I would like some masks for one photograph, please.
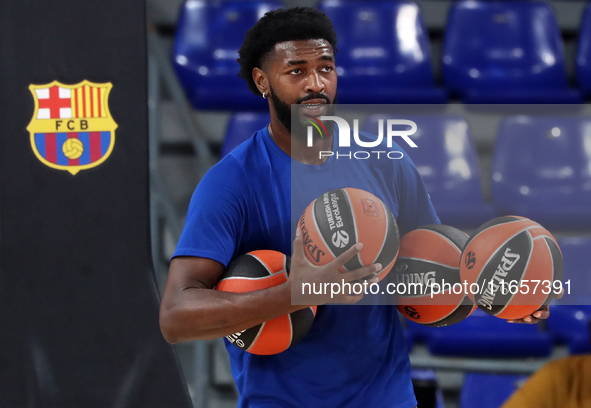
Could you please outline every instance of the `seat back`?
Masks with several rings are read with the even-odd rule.
[[[245,88],[244,81],[237,75],[239,71],[238,54],[246,33],[266,12],[281,7],[281,3],[272,1],[221,1],[187,0],[180,11],[173,48],[173,63],[179,79],[189,94],[189,99],[195,88],[202,87],[214,87],[214,91],[223,88],[231,89],[236,87]]]
[[[417,125],[417,131],[409,137],[417,144],[418,148],[412,148],[403,144],[402,148],[413,160],[422,178],[435,206],[439,204],[463,202],[461,204],[482,204],[483,200],[480,180],[480,171],[477,153],[467,123],[462,117],[453,115],[434,115],[428,116],[403,117],[414,121]],[[364,123],[363,130],[374,135],[378,135],[379,120],[382,120],[385,127],[387,119],[401,119],[392,115],[379,115],[375,114],[368,117]]]
[[[363,76],[364,84],[393,85],[401,87],[433,87],[433,79],[428,34],[419,7],[412,1],[356,1],[326,0],[320,4],[320,8],[329,16],[338,35],[338,44],[337,65],[340,79],[346,82],[349,77]],[[384,77],[388,78],[385,84]]]
[[[415,324],[409,324],[408,329],[427,341],[429,351],[434,355],[442,355],[462,357],[497,358],[510,358],[517,357],[522,358],[527,356],[538,357],[549,356],[552,351],[552,339],[549,333],[541,331],[539,325],[515,324],[509,324],[504,320],[488,314],[477,307],[470,316],[459,322],[449,326],[436,328],[423,326],[419,327]]]
[[[589,262],[589,254],[591,254],[591,237],[587,236],[572,236],[568,237],[563,237],[557,240],[562,253],[564,264],[564,276],[563,281],[566,294],[559,300],[554,301],[566,305],[591,305],[591,262]],[[591,306],[587,306],[589,315],[591,313]]]
[[[453,4],[450,11],[445,35],[442,71],[444,81],[447,87],[460,93],[467,89],[492,90],[505,89],[509,90],[522,89],[560,89],[568,87],[562,40],[555,16],[550,5],[541,1],[484,1],[464,0]]]
[[[503,212],[517,212],[522,215],[535,214],[537,209],[544,208],[559,217],[568,217],[568,211],[564,206],[591,212],[591,126],[591,120],[587,118],[573,117],[549,117],[509,116],[501,122],[494,151],[492,169],[492,192],[495,205]]]
[[[267,113],[257,113],[241,112],[233,115],[228,122],[226,133],[221,152],[221,159],[235,148],[253,135],[253,133],[266,126],[270,121],[270,115]]]
[[[514,391],[522,385],[526,381],[528,377],[524,375],[510,375],[492,374],[466,373],[460,396],[460,408],[497,408],[501,407]]]

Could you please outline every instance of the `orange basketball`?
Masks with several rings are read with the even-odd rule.
[[[252,354],[267,355],[276,354],[284,351],[301,340],[309,330],[313,322],[316,312],[316,305],[289,314],[281,316],[246,330],[226,336],[227,340],[237,347]],[[290,268],[290,257],[276,251],[268,250],[251,251],[232,262],[222,276],[215,289],[220,291],[240,293],[264,289],[278,285],[286,281],[288,277]]]
[[[314,200],[306,209],[299,220],[298,225],[302,231],[306,256],[313,263],[317,265],[327,264],[352,246],[359,242],[363,243],[363,249],[345,265],[345,269],[349,271],[376,263],[383,265],[381,270],[363,279],[370,279],[377,275],[380,280],[386,276],[394,264],[399,249],[399,232],[394,216],[387,206],[376,196],[366,191],[352,188],[344,188],[329,191]]]
[[[537,223],[527,218],[515,216],[505,216],[496,218],[484,224],[473,233],[463,251],[460,267],[461,279],[473,288],[468,292],[471,299],[485,312],[503,319],[519,319],[529,315],[550,302],[557,292],[555,282],[563,279],[563,263],[561,251],[553,235]]]
[[[397,307],[400,312],[411,321],[428,326],[446,326],[459,322],[471,314],[477,308],[474,304],[466,295],[461,283],[459,268],[459,263],[463,248],[468,239],[468,235],[452,226],[434,224],[430,224],[409,232],[401,238],[400,251],[393,270],[393,281],[397,286]],[[431,292],[428,286],[434,283],[440,285],[438,290]]]

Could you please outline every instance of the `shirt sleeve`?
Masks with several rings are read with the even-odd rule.
[[[184,227],[173,257],[182,256],[192,256],[212,259],[227,266],[240,242],[245,224],[248,198],[251,193],[243,168],[233,156],[229,155],[209,170],[198,185],[190,202]]]
[[[397,220],[401,236],[410,231],[427,224],[439,224],[440,221],[433,207],[432,202],[418,171],[409,156],[406,154],[399,161],[399,170],[396,175],[399,197],[399,215]]]

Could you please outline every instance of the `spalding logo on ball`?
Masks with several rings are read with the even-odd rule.
[[[469,235],[451,226],[435,224],[430,224],[411,231],[404,235],[401,239],[399,255],[394,268],[394,282],[397,286],[397,307],[400,312],[411,321],[428,326],[446,326],[457,323],[471,314],[477,308],[463,290],[454,292],[450,287],[461,284],[459,264],[462,251]],[[441,290],[432,291],[432,284],[438,284]],[[449,285],[450,289],[443,290],[443,282]]]
[[[563,261],[560,249],[552,234],[534,221],[523,217],[513,216],[497,217],[484,224],[473,233],[464,249],[460,268],[461,280],[474,289],[468,291],[470,298],[485,312],[503,319],[519,319],[529,315],[550,302],[557,292],[555,283],[561,282],[563,275]]]
[[[465,264],[467,269],[471,269],[474,267],[476,260],[474,253],[475,252],[469,251],[466,255],[464,259]]]
[[[306,209],[299,220],[298,225],[302,231],[306,256],[314,265],[325,265],[359,242],[364,244],[363,249],[345,265],[345,269],[349,271],[376,263],[383,265],[381,270],[363,279],[369,279],[377,275],[380,280],[386,276],[394,264],[399,249],[399,232],[394,216],[387,206],[376,196],[366,191],[353,188],[343,188],[328,191],[313,201]]]
[[[311,306],[286,315],[281,316],[248,329],[226,336],[227,340],[237,347],[252,354],[267,355],[280,353],[299,342],[309,330],[313,322],[316,312],[316,306]],[[222,276],[215,289],[221,291],[239,293],[248,292],[273,287],[285,282],[288,278],[290,267],[290,257],[276,251],[268,250],[259,250],[250,252],[238,258],[230,264]]]

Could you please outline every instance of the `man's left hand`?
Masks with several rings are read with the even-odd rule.
[[[546,319],[550,316],[549,305],[545,305],[530,315],[520,319],[506,320],[510,323],[519,323],[534,324],[538,323],[542,319]],[[556,295],[554,299],[558,299],[563,298],[564,290],[560,290],[562,291]]]

